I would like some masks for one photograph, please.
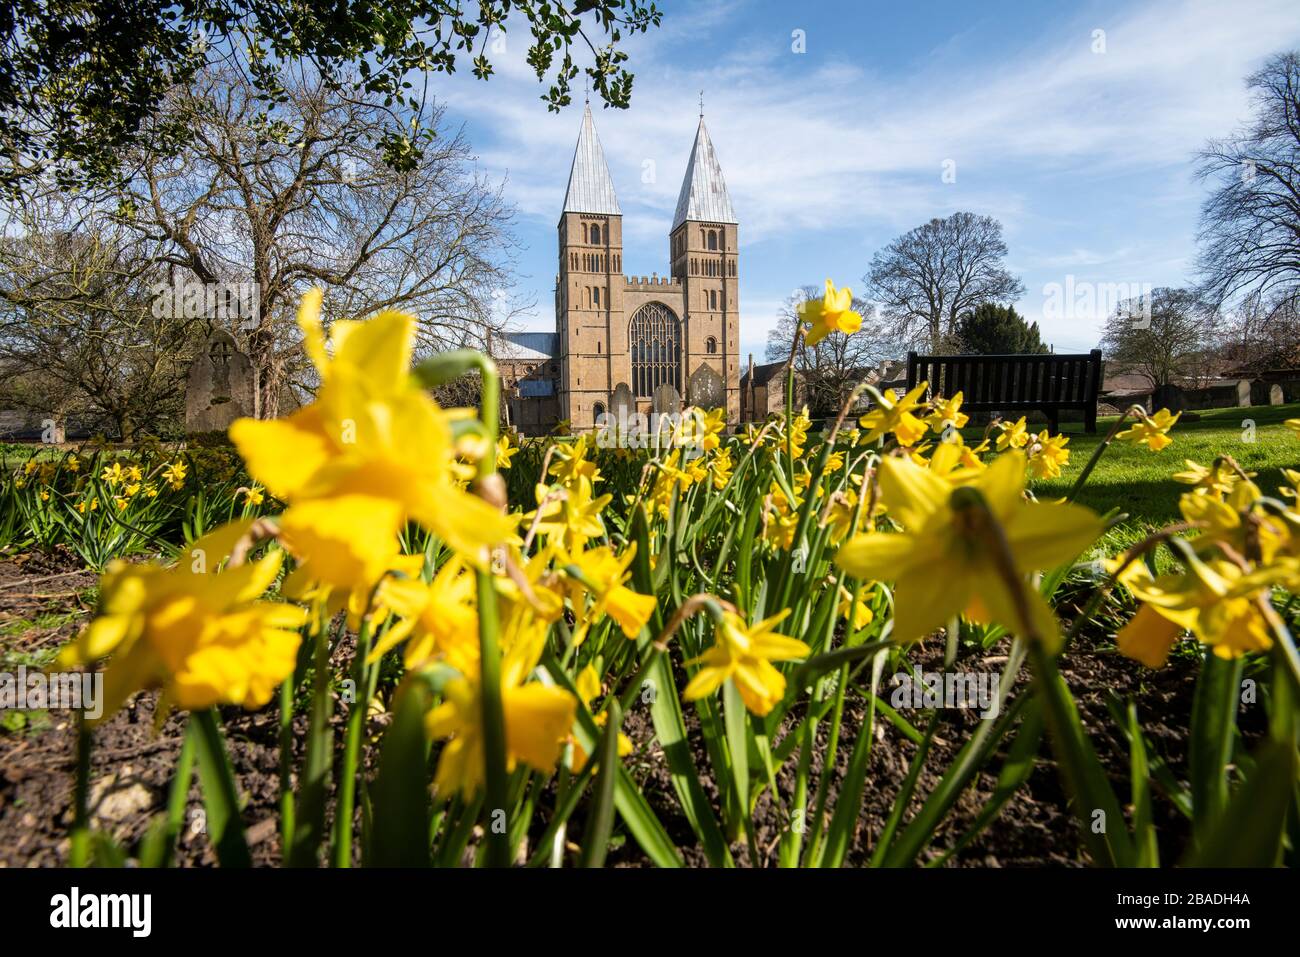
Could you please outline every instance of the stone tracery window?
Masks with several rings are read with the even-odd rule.
[[[665,381],[681,392],[681,347],[680,324],[676,316],[662,303],[650,302],[638,309],[631,319],[629,333],[632,363],[632,385],[637,397],[651,397],[655,389]]]

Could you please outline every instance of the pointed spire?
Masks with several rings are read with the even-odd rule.
[[[737,221],[727,190],[721,168],[701,114],[698,129],[680,192],[672,227],[674,230],[685,220],[701,220],[726,223],[736,223]]]
[[[563,211],[570,212],[621,215],[613,184],[588,104],[584,110],[583,120],[572,164]]]

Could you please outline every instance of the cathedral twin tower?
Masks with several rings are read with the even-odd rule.
[[[670,231],[670,277],[623,276],[622,214],[589,107],[584,112],[559,225],[559,272],[556,285],[556,329],[551,366],[556,377],[557,414],[579,432],[591,429],[602,412],[668,412],[674,393],[660,387],[670,385],[682,402],[709,408],[726,406],[730,423],[739,419],[737,222],[714,149],[701,115]]]

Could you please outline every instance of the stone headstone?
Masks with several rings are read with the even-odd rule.
[[[1238,381],[1236,388],[1237,390],[1237,403],[1238,407],[1249,407],[1251,404],[1251,384],[1250,380],[1243,379]]]
[[[679,392],[671,383],[665,382],[655,389],[652,396],[652,412],[658,414],[676,414],[681,412],[681,397]]]
[[[1279,405],[1284,404],[1285,400],[1283,387],[1278,383],[1272,383],[1269,389],[1269,405]]]
[[[706,364],[702,363],[690,377],[687,384],[689,404],[705,411],[725,407],[724,387],[722,377]]]
[[[1167,384],[1155,387],[1151,399],[1152,412],[1165,408],[1174,413],[1180,412],[1186,409],[1188,404],[1183,389],[1173,384]]]
[[[224,431],[235,419],[255,415],[255,382],[252,364],[247,356],[238,349],[234,337],[226,331],[218,331],[208,339],[199,355],[190,366],[186,388],[186,432]]]
[[[630,418],[636,409],[635,399],[629,386],[625,382],[620,382],[616,386],[611,396],[610,412],[616,420],[622,422]]]

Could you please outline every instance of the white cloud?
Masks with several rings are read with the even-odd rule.
[[[666,233],[693,138],[698,90],[706,90],[706,117],[741,224],[742,247],[790,238],[813,245],[850,230],[885,238],[959,207],[995,215],[1005,223],[1012,248],[1023,231],[1045,229],[1035,208],[1034,191],[1067,192],[1075,180],[1092,182],[1169,170],[1170,188],[1196,201],[1186,181],[1191,155],[1209,137],[1233,130],[1249,112],[1243,78],[1267,56],[1300,37],[1295,1],[1151,3],[1097,21],[1073,15],[1011,56],[975,57],[954,37],[907,74],[875,72],[866,53],[861,64],[790,53],[788,32],[742,40],[697,56],[700,37],[716,37],[716,24],[743,22],[742,4],[692,5],[685,16],[669,11],[663,29],[627,42],[637,75],[631,111],[595,110],[597,125],[624,212],[628,268],[663,268]],[[514,30],[509,60],[489,84],[455,77],[449,99],[459,113],[473,118],[475,141],[490,139],[480,157],[487,169],[510,177],[509,196],[525,218],[553,226],[562,199],[580,115],[581,102],[558,117],[539,104],[539,86],[521,59],[527,33]],[[1059,247],[1025,250],[1019,260],[1034,270],[1101,268],[1137,255],[1165,266],[1188,258],[1145,248],[1140,222],[1131,241],[1075,234],[1063,236]],[[757,275],[741,276],[746,324],[763,313],[762,298],[808,277]],[[956,162],[958,189],[941,183],[942,162]],[[1092,52],[1093,28],[1106,30],[1106,53]],[[641,182],[647,160],[654,164],[654,181]]]

